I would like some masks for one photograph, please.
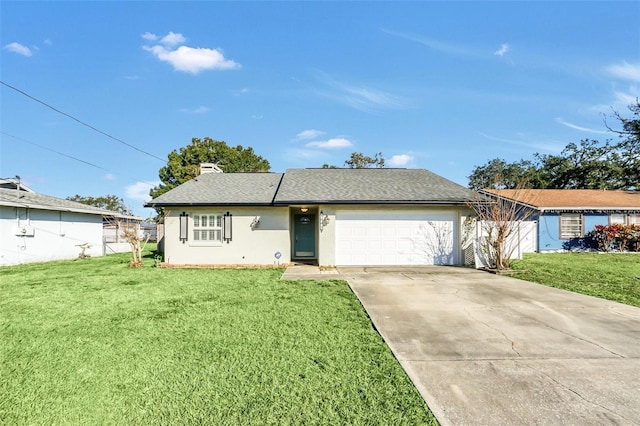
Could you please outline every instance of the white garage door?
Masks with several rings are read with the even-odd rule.
[[[456,223],[457,217],[456,212],[426,213],[390,213],[336,212],[336,265],[445,265],[458,264],[457,245],[458,238]]]

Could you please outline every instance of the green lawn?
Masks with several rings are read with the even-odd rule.
[[[640,307],[640,254],[602,253],[532,253],[525,254],[523,260],[515,260],[510,263],[513,268],[528,271],[512,275],[517,278],[619,302]]]
[[[129,269],[129,255],[113,255],[105,257],[0,268],[0,424],[215,424],[224,425],[279,424],[347,424],[352,425],[438,424],[386,345],[372,327],[361,305],[344,281],[279,282],[282,270],[182,270],[153,268],[153,257],[147,257],[143,269]]]

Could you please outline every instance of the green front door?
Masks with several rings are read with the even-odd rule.
[[[315,258],[315,215],[309,214],[296,214],[294,217],[294,258]]]

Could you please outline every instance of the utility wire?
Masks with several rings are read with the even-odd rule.
[[[161,161],[165,164],[166,160],[139,148],[92,126],[71,115],[60,110],[50,105],[43,101],[38,99],[19,89],[5,82],[0,80],[1,84],[23,95],[28,98],[45,106],[60,114],[65,116],[77,122],[82,125],[87,127],[107,137],[131,148],[146,155]]]
[[[107,172],[112,174],[112,171],[103,167],[70,155],[64,153],[47,147],[14,135],[12,135],[3,131],[0,131],[0,134],[13,138],[20,141],[54,153],[67,158],[83,163],[90,166]],[[131,179],[141,182],[150,186],[151,187],[155,187],[156,185],[152,183],[144,181],[141,181],[130,176]]]
[[[3,131],[0,131],[0,134],[10,137],[40,148],[57,154],[71,159],[105,171],[110,172],[108,169],[102,167],[86,161],[72,156],[55,150],[33,142],[27,140],[17,136],[9,134]]]

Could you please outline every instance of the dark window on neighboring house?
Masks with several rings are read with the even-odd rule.
[[[579,238],[584,236],[584,224],[583,215],[578,213],[560,213],[560,239],[567,240],[575,238]]]

